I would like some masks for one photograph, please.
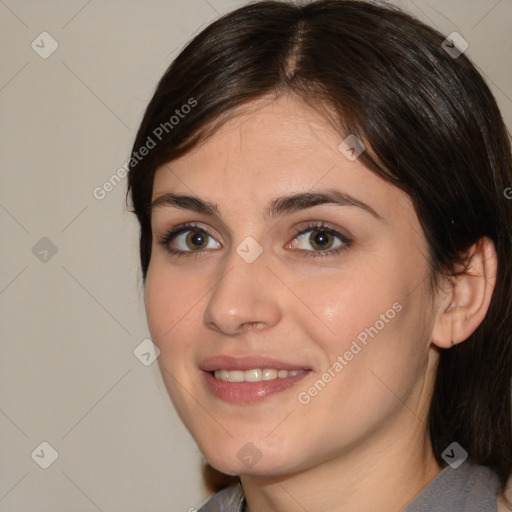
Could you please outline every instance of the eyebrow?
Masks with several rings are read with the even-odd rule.
[[[328,204],[332,204],[340,206],[348,206],[360,208],[379,220],[384,222],[384,218],[370,206],[358,199],[348,194],[335,189],[331,189],[314,192],[298,193],[282,196],[272,199],[265,210],[265,217],[270,218],[274,218],[297,211],[304,210],[319,205]],[[150,207],[150,211],[163,207],[170,207],[189,210],[209,216],[221,217],[218,204],[204,200],[194,196],[186,195],[180,195],[172,193],[166,193],[153,200]]]

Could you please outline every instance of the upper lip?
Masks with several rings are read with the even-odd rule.
[[[217,370],[242,370],[259,369],[294,370],[307,370],[311,369],[307,365],[295,364],[277,360],[269,357],[256,355],[234,357],[226,355],[216,355],[202,360],[199,365],[200,370],[209,372]]]

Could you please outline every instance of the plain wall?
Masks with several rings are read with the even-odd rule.
[[[156,364],[145,366],[132,352],[148,336],[138,264],[138,228],[133,215],[125,211],[126,177],[100,200],[93,193],[126,163],[141,116],[161,75],[186,42],[215,17],[247,2],[222,0],[103,0],[6,0],[0,2],[1,65],[0,70],[1,158],[0,223],[2,229],[0,291],[2,353],[0,360],[0,512],[123,511],[187,511],[208,497],[200,482],[200,453],[172,408]],[[400,4],[445,34],[457,31],[469,42],[467,53],[483,72],[500,105],[508,126],[512,127],[512,0],[403,0]],[[51,459],[51,449],[40,443],[48,442],[59,456],[47,470],[39,466]],[[49,57],[53,43],[46,31],[59,45]]]

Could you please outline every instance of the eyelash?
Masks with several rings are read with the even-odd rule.
[[[313,251],[299,250],[304,252],[304,257],[321,258],[339,255],[352,245],[352,240],[321,222],[308,224],[306,227],[302,227],[295,232],[294,239],[312,230],[315,230],[332,235],[338,238],[344,245],[334,249],[323,251]],[[211,236],[208,231],[193,223],[187,223],[171,229],[161,237],[158,241],[169,253],[177,257],[185,256],[188,257],[197,257],[204,253],[204,251],[185,251],[172,249],[169,245],[177,236],[188,231],[194,231],[209,237]]]

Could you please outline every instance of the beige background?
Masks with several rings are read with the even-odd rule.
[[[222,0],[123,0],[0,0],[0,40],[2,48],[0,74],[1,150],[0,224],[2,231],[0,283],[0,306],[2,313],[0,376],[0,512],[30,511],[187,511],[207,498],[199,477],[200,454],[171,407],[155,363],[145,367],[132,351],[148,336],[138,269],[137,226],[132,215],[124,211],[125,178],[100,201],[92,193],[127,161],[137,126],[158,79],[187,40],[217,16],[247,2]],[[512,0],[412,0],[399,3],[446,34],[457,31],[470,43],[467,51],[484,73],[502,109],[509,128],[512,124]],[[44,59],[30,47],[33,40],[41,53],[51,50],[50,36],[37,37],[45,30],[59,43],[54,54]],[[51,449],[40,443],[48,442],[59,456],[47,470],[38,466],[51,458]]]

